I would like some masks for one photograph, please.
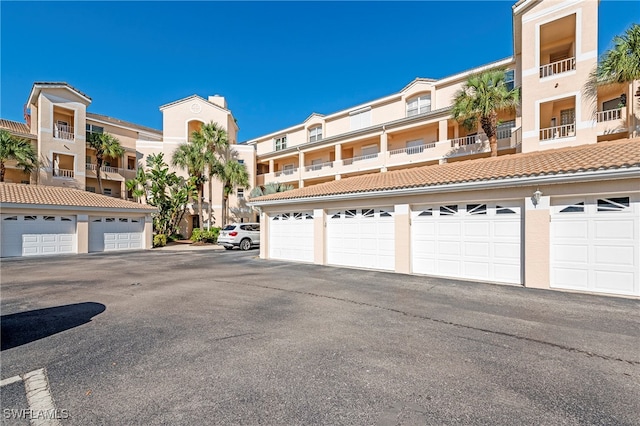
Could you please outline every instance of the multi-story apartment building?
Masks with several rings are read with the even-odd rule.
[[[313,114],[302,123],[247,141],[257,149],[257,184],[282,181],[298,189],[257,198],[250,203],[261,210],[261,258],[276,259],[525,285],[533,287],[640,296],[640,119],[639,81],[590,90],[589,75],[597,67],[598,2],[585,0],[519,0],[513,7],[514,56],[441,79],[417,78],[397,93],[327,115]],[[481,128],[467,130],[452,118],[453,97],[470,75],[494,68],[506,69],[508,82],[521,91],[521,105],[513,112],[499,115],[498,156],[490,158],[490,148]]]
[[[520,1],[513,7],[514,53],[512,57],[440,79],[417,78],[395,94],[326,115],[313,113],[302,123],[246,141],[257,148],[257,184],[280,182],[302,187],[364,173],[383,172],[402,168],[472,159],[490,156],[488,141],[481,128],[468,130],[451,117],[452,98],[470,75],[494,68],[505,68],[509,85],[521,88],[521,107],[512,113],[503,113],[499,116],[498,145],[499,155],[536,151],[629,137],[636,133],[637,113],[633,113],[634,85],[598,88],[595,100],[588,92],[587,80],[597,63],[597,31],[598,1]]]
[[[236,144],[238,127],[224,97],[215,95],[205,99],[195,95],[160,107],[163,117],[163,130],[158,130],[87,111],[92,98],[66,83],[54,82],[36,82],[33,86],[25,108],[25,124],[1,119],[0,127],[8,130],[15,136],[31,141],[38,156],[38,168],[29,176],[16,167],[15,162],[8,162],[5,182],[33,184],[80,189],[92,192],[97,191],[96,152],[86,143],[90,133],[108,133],[117,138],[124,149],[124,155],[119,158],[106,158],[101,169],[103,195],[123,199],[133,199],[126,189],[125,182],[135,177],[138,167],[145,167],[148,155],[164,153],[165,161],[170,164],[173,151],[182,143],[186,143],[193,132],[199,130],[203,123],[216,122],[227,130],[230,142],[238,155],[238,160],[245,164],[253,180],[254,148]],[[253,217],[253,212],[246,205],[243,189],[239,189],[229,200],[231,220],[247,220]],[[213,211],[212,226],[220,226],[222,187],[219,182],[215,182],[212,201],[205,192],[203,203],[206,209],[211,201]],[[189,214],[181,228],[184,235],[190,235],[192,228],[200,226],[197,213],[191,205]],[[186,170],[175,169],[180,174],[186,177]],[[205,216],[205,223],[209,224],[209,218]]]

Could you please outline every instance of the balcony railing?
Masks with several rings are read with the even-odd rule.
[[[291,169],[287,169],[275,172],[275,177],[278,177],[284,175],[291,175],[297,172],[298,168],[289,168]]]
[[[108,166],[102,166],[101,168],[101,172],[112,173],[120,173],[125,171],[123,170],[125,169]],[[95,164],[90,163],[86,163],[86,169],[96,171],[97,169],[97,165]]]
[[[471,135],[473,136],[469,136],[457,138],[451,140],[451,147],[454,148],[463,146],[472,145],[477,143],[481,143],[480,135]]]
[[[619,109],[614,109],[610,110],[597,112],[597,122],[605,122],[609,121],[620,120],[622,117],[622,108],[617,108]]]
[[[342,160],[344,165],[349,165],[354,163],[354,162],[373,159],[378,158],[379,154],[380,153],[373,153],[375,154],[370,154],[359,156],[354,157]]]
[[[60,125],[56,123],[54,126],[54,137],[56,138],[68,140],[74,140],[74,129],[72,126],[66,125]]]
[[[540,129],[540,141],[550,140],[555,139],[573,137],[575,136],[575,122],[570,124]]]
[[[322,169],[326,167],[328,168],[332,168],[333,166],[333,162],[324,162],[326,163],[317,164],[313,164],[305,167],[305,171],[317,171]]]
[[[436,142],[431,143],[402,148],[400,149],[390,150],[389,153],[390,156],[406,153],[408,155],[423,153],[427,149],[431,149],[436,147]]]
[[[63,169],[59,169],[53,168],[52,171],[53,176],[59,178],[74,178],[74,172],[73,170]]]
[[[540,78],[548,77],[554,75],[570,71],[575,70],[575,56],[570,58],[566,59],[540,66]]]
[[[503,139],[511,138],[512,134],[512,128],[510,127],[506,128],[498,128],[497,131],[497,135],[496,135],[498,140]]]

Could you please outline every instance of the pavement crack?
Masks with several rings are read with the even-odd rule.
[[[504,337],[512,338],[520,340],[539,344],[570,352],[577,353],[591,357],[596,357],[604,360],[621,362],[633,365],[640,365],[640,361],[636,360],[629,360],[596,353],[581,349],[569,346],[515,334],[462,324],[454,322],[408,312],[397,309],[369,303],[343,298],[296,290],[264,285],[247,283],[233,283],[236,285],[241,285],[304,295],[328,299],[352,304],[356,305],[369,307],[399,314],[409,317],[469,330],[478,331]]]

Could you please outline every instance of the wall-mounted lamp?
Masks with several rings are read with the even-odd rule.
[[[623,93],[623,94],[620,95],[620,103],[622,107],[625,107],[627,102],[627,95]]]
[[[542,193],[538,188],[533,194],[531,198],[533,205],[536,206],[538,205],[540,201],[543,194]]]

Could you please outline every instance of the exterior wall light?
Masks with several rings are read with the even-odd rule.
[[[531,198],[533,205],[536,206],[538,205],[540,201],[543,194],[538,188],[533,194]]]

